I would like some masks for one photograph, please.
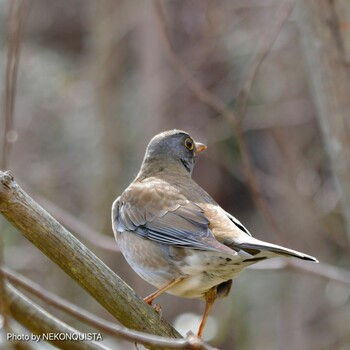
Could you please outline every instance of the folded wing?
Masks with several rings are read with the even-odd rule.
[[[216,240],[213,234],[209,228],[209,222],[202,209],[194,203],[188,200],[175,188],[162,180],[154,178],[150,178],[145,181],[132,184],[114,203],[112,209],[112,215],[113,229],[118,232],[131,231],[147,239],[172,246],[195,249],[224,252],[234,256],[238,253]]]

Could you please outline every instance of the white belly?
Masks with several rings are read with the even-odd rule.
[[[141,276],[144,280],[158,288],[163,287],[176,278],[183,277],[184,279],[166,292],[182,297],[195,298],[199,298],[203,297],[204,293],[213,287],[221,283],[236,277],[246,265],[240,263],[243,257],[236,255],[232,255],[207,251],[195,250],[183,248],[176,248],[151,241],[143,238],[131,232],[125,232],[117,235],[117,240],[120,248],[125,258],[134,271]]]

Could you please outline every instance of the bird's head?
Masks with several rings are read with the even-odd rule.
[[[192,173],[195,161],[196,155],[203,151],[207,148],[204,144],[197,142],[186,132],[179,130],[169,130],[171,131],[166,131],[154,136],[148,145],[141,169],[141,171],[152,166],[159,168],[165,168],[169,167],[176,168],[180,171],[185,169],[190,174]]]

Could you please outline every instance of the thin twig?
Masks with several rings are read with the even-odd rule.
[[[82,221],[54,203],[43,197],[39,195],[35,194],[34,198],[38,199],[38,202],[42,204],[52,215],[66,227],[71,231],[77,234],[81,239],[86,241],[95,246],[103,249],[113,253],[120,252],[119,248],[114,239],[103,234],[97,231],[93,228]]]
[[[300,271],[304,273],[310,274],[329,281],[329,280],[345,284],[350,285],[350,271],[342,268],[325,263],[313,264],[304,264],[303,261],[295,259],[287,259],[278,258],[266,261],[250,266],[248,270],[275,270],[288,269],[294,271]]]
[[[26,17],[27,11],[26,1],[21,0],[17,2],[14,0],[9,2],[9,13],[7,21],[7,43],[8,41],[6,68],[5,73],[5,86],[3,120],[2,149],[0,164],[0,168],[5,168],[7,167],[10,150],[10,145],[11,141],[9,133],[13,129],[14,111],[14,105],[16,90],[17,76],[20,54],[21,40],[23,31],[24,23]],[[5,330],[10,330],[8,318],[10,314],[10,310],[8,304],[8,299],[6,285],[6,280],[1,272],[0,274],[0,313],[3,317],[4,325]],[[1,240],[0,243],[0,267],[3,266],[3,245]],[[1,230],[3,227],[3,222],[1,221]]]
[[[281,3],[274,16],[273,21],[266,32],[267,33],[263,33],[262,39],[257,49],[249,66],[246,76],[240,89],[240,91],[235,104],[235,110],[236,110],[241,122],[245,115],[248,100],[250,91],[258,71],[262,63],[267,55],[270,51],[278,36],[283,26],[291,13],[293,8],[293,4],[289,1],[286,1]]]
[[[31,187],[26,184],[23,186],[35,199],[49,212],[64,226],[71,231],[75,233],[82,239],[94,245],[95,246],[111,252],[120,252],[119,248],[114,239],[107,236],[99,232],[70,213],[57,205],[45,197],[39,194]]]
[[[14,108],[17,82],[17,78],[19,63],[21,43],[24,25],[28,10],[28,4],[26,0],[14,1],[16,0],[9,0],[9,12],[7,29],[8,33],[8,43],[6,69],[5,80],[4,114],[4,123],[2,139],[2,151],[0,167],[2,169],[6,169],[10,157],[11,145],[13,141],[13,134],[11,137],[10,133],[14,131]]]
[[[4,265],[4,256],[3,252],[4,252],[2,241],[2,238],[0,238],[0,297],[1,295],[0,302],[0,315],[3,319],[3,326],[6,331],[10,331],[10,324],[9,320],[10,314],[7,291],[6,286],[6,278],[3,272],[2,273],[2,268]],[[1,226],[2,230],[4,226],[4,222],[2,218],[0,224]]]
[[[84,338],[83,334],[77,330],[66,324],[30,300],[12,286],[7,283],[7,292],[9,296],[11,312],[15,320],[31,331],[33,335],[41,336],[46,335],[60,335],[65,337],[64,341],[60,340],[60,338],[50,337],[46,340],[61,349],[68,350],[108,350],[110,349],[99,343],[88,339],[84,340],[69,339],[68,336],[80,336]],[[37,337],[35,341],[39,341]]]
[[[185,349],[191,347],[198,349],[208,349],[214,350],[214,348],[203,342],[198,338],[192,335],[185,339],[176,339],[157,336],[133,330],[114,324],[86,311],[50,292],[44,289],[32,281],[17,273],[7,268],[2,268],[1,270],[6,276],[10,282],[23,289],[45,302],[87,324],[98,330],[124,340],[140,343],[144,345],[163,346],[173,349]]]
[[[350,285],[350,271],[324,263],[316,264],[303,264],[303,262],[299,260],[288,260],[287,264],[287,268],[294,270],[302,271],[322,278],[328,280],[332,280],[340,283],[344,283]]]
[[[237,114],[237,112],[229,108],[226,103],[201,85],[191,74],[172,48],[167,31],[165,20],[159,0],[154,0],[155,8],[155,13],[166,54],[169,60],[175,67],[185,83],[198,99],[223,116],[229,124],[236,138],[241,151],[243,166],[245,175],[253,200],[265,219],[270,225],[278,243],[282,243],[281,232],[279,226],[261,193],[260,186],[257,179],[245,139],[240,124],[242,117]],[[270,36],[271,41],[261,47],[266,51],[260,53],[257,58],[253,60],[253,66],[251,69],[254,74],[248,75],[246,84],[243,84],[245,91],[243,95],[249,94],[247,87],[251,86],[257,71],[263,59],[267,54],[272,45],[277,33]],[[283,4],[283,7],[278,9],[277,13],[277,17],[279,25],[275,26],[275,30],[280,30],[288,15],[282,16],[280,14],[289,13],[289,2]],[[244,107],[244,99],[242,103]]]

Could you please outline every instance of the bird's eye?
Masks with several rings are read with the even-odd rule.
[[[184,142],[185,147],[191,151],[194,149],[194,143],[192,139],[190,138],[186,138]]]

